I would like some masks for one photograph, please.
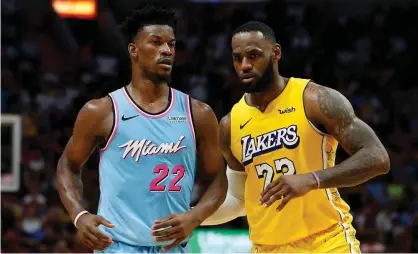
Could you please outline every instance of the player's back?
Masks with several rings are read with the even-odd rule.
[[[156,244],[151,234],[151,227],[155,220],[163,218],[172,213],[182,213],[189,210],[195,175],[196,152],[194,132],[191,113],[189,96],[170,88],[169,106],[163,111],[158,114],[147,113],[138,106],[129,95],[125,87],[110,94],[113,105],[115,119],[112,133],[105,147],[101,150],[100,163],[100,197],[98,213],[116,226],[112,229],[100,227],[115,240],[136,246],[148,246],[163,245],[164,243]]]
[[[245,203],[247,216],[250,227],[251,240],[256,244],[269,245],[281,245],[293,242],[314,234],[338,224],[343,225],[351,222],[352,218],[348,211],[349,207],[340,197],[336,189],[314,190],[302,197],[291,200],[281,212],[276,211],[279,201],[267,208],[259,204],[260,194],[267,185],[283,175],[303,174],[333,166],[337,146],[337,142],[334,138],[319,131],[307,119],[303,102],[303,94],[309,80],[290,78],[283,92],[269,104],[264,112],[246,104],[244,97],[234,106],[231,112],[231,149],[235,157],[244,165],[247,175],[245,190]]]

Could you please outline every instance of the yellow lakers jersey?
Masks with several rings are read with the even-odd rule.
[[[273,245],[281,245],[305,238],[339,223],[342,227],[351,224],[352,217],[349,213],[349,207],[341,198],[337,189],[325,189],[313,190],[302,197],[293,199],[279,212],[275,211],[281,201],[276,202],[267,208],[259,204],[260,194],[268,184],[284,175],[303,174],[334,166],[335,153],[338,143],[334,138],[319,131],[308,120],[305,113],[303,101],[304,90],[309,81],[304,79],[290,78],[283,92],[268,105],[264,112],[248,105],[243,97],[231,110],[231,150],[236,159],[244,165],[247,176],[245,188],[245,205],[250,231],[250,238],[254,244]]]

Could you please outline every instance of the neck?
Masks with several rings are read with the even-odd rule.
[[[273,82],[266,90],[259,92],[252,93],[246,94],[245,98],[248,105],[251,106],[255,107],[261,110],[262,111],[264,111],[270,102],[279,96],[283,91],[286,86],[286,84],[283,77],[278,74],[277,74],[275,75],[274,76]]]
[[[132,82],[128,85],[128,89],[132,97],[139,99],[144,102],[153,102],[164,96],[168,95],[168,90],[169,88],[167,82],[161,81],[158,82],[146,77],[143,72],[139,71],[138,72],[132,71]]]

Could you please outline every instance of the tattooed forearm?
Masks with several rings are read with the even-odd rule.
[[[359,119],[356,119],[348,128],[346,132],[347,139],[346,137],[345,150],[356,151],[352,156],[334,167],[318,171],[317,172],[320,182],[321,188],[342,187],[348,187],[357,185],[363,183],[372,178],[389,171],[389,158],[387,152],[370,127]]]
[[[353,186],[364,182],[380,174],[386,173],[389,169],[389,160],[388,155],[384,147],[372,129],[365,123],[356,117],[353,109],[350,103],[345,97],[335,90],[315,84],[310,84],[311,89],[310,92],[316,93],[316,99],[315,104],[319,109],[315,117],[316,122],[324,125],[327,130],[339,143],[351,157],[335,167],[323,170],[317,172],[320,179],[322,188]]]

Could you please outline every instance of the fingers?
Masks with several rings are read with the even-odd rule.
[[[163,252],[164,251],[168,250],[176,246],[181,243],[184,239],[185,238],[180,238],[178,239],[172,243],[163,247],[162,248]]]
[[[175,216],[176,215],[171,214],[167,216],[162,219],[158,220],[155,220],[154,223],[157,224],[173,219]]]
[[[153,225],[151,229],[154,231],[165,228],[170,227],[174,227],[178,225],[179,223],[180,222],[173,217],[169,219],[164,219]]]
[[[274,194],[278,193],[283,187],[283,185],[281,181],[279,181],[280,179],[275,183],[277,184],[269,184],[266,188],[266,190],[269,188],[268,191],[267,191],[263,191],[261,196],[260,203],[261,204],[263,204],[270,200]],[[280,199],[281,197],[281,196],[277,198]]]
[[[159,237],[155,238],[155,241],[158,242],[170,241],[182,238],[182,234],[180,233],[175,233],[175,234]]]
[[[267,200],[264,204],[265,207],[269,207],[272,204],[278,200],[279,200],[285,197],[290,195],[290,192],[288,188],[284,187],[277,192],[270,196],[269,200]]]
[[[177,232],[180,229],[177,227],[172,227],[164,229],[157,231],[153,231],[152,234],[154,236],[158,236],[156,237],[171,235]]]
[[[83,237],[82,241],[89,249],[94,250],[95,250],[95,245],[92,241],[87,238],[85,238]]]
[[[280,182],[281,179],[280,178],[274,181],[269,184],[268,185],[261,193],[260,195],[263,196],[268,192],[274,187],[280,184],[281,180]]]
[[[103,217],[101,216],[96,216],[97,221],[98,223],[103,225],[109,228],[113,228],[115,225],[110,222]]]
[[[110,244],[109,242],[105,242],[101,240],[89,232],[83,234],[83,242],[86,243],[87,246],[93,250],[103,250],[107,248]]]
[[[92,227],[94,228],[89,228],[90,233],[92,234],[98,239],[106,243],[113,243],[112,238],[111,238],[105,234],[96,227]]]
[[[81,226],[80,224],[79,230],[81,239],[85,245],[93,250],[104,250],[113,243],[112,239],[108,236],[99,230],[98,227],[101,224],[107,227],[112,228],[115,226],[101,216],[91,215]]]
[[[282,201],[280,205],[277,207],[276,211],[281,211],[285,206],[293,197],[294,196],[290,193],[289,195],[285,196],[285,197]]]

